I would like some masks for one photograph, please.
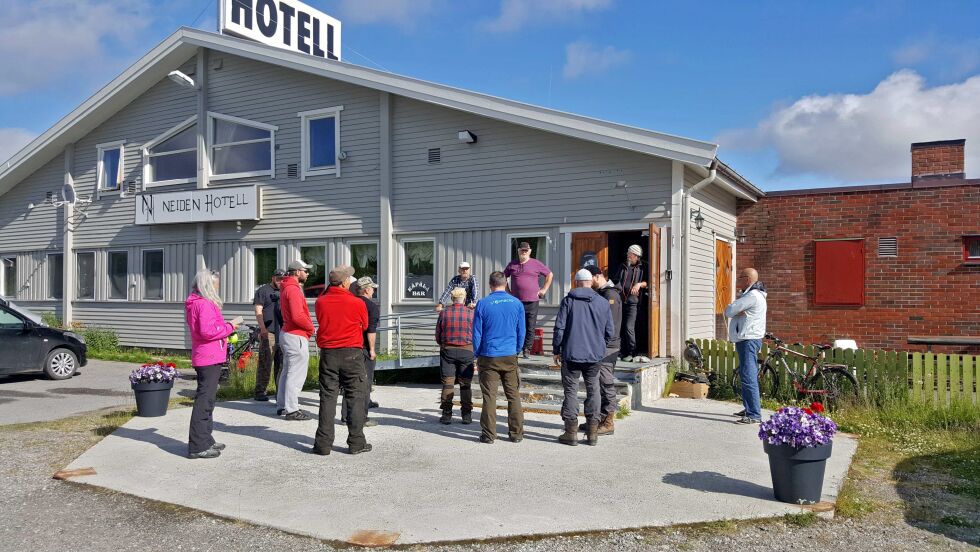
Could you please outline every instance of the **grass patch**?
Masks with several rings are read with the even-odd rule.
[[[858,519],[866,516],[877,509],[877,504],[871,499],[863,495],[856,483],[849,474],[848,478],[845,482],[838,494],[835,506],[835,514],[845,518]]]
[[[673,383],[675,375],[680,370],[676,359],[672,358],[667,366],[667,374],[661,396],[663,398],[669,397],[671,385]]]
[[[819,520],[818,516],[813,512],[808,511],[794,514],[787,514],[783,517],[786,523],[792,526],[803,528],[812,526]]]
[[[616,419],[623,419],[629,416],[631,413],[630,407],[626,403],[621,403],[618,407],[615,415]]]
[[[90,348],[87,355],[89,359],[95,359],[143,364],[160,361],[167,363],[174,363],[178,368],[185,369],[191,369],[192,365],[189,357],[184,355],[175,354],[171,352],[156,350],[147,350],[135,348],[112,350],[96,349]]]

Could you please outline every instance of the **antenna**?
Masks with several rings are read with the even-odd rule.
[[[64,203],[73,205],[77,202],[77,198],[74,187],[71,183],[65,183],[62,188],[61,193],[62,199]]]

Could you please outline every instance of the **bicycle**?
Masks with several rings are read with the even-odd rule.
[[[760,398],[780,399],[780,371],[785,372],[789,377],[798,398],[804,397],[821,402],[829,409],[836,407],[844,400],[857,399],[860,394],[859,384],[846,365],[824,363],[822,356],[833,346],[824,344],[815,344],[814,347],[820,351],[817,355],[811,356],[786,346],[783,341],[772,334],[767,333],[764,338],[773,344],[759,370],[759,382]],[[797,371],[792,370],[786,360],[787,355],[802,358],[807,365],[804,369]],[[732,377],[732,387],[737,397],[741,395],[741,386],[737,371]],[[803,346],[797,342],[796,346]]]
[[[227,382],[230,376],[230,371],[233,360],[238,370],[244,370],[247,363],[257,348],[260,338],[260,332],[258,326],[248,325],[243,325],[247,332],[247,336],[244,340],[241,337],[244,333],[241,328],[235,332],[240,336],[237,344],[233,343],[229,340],[227,344],[227,357],[219,376],[219,382]]]

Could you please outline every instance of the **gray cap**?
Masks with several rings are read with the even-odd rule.
[[[588,270],[583,268],[577,271],[575,275],[575,281],[592,281],[594,275]]]
[[[276,269],[273,273],[272,277],[276,279],[281,279],[287,275],[286,271],[285,271],[281,269]]]
[[[340,265],[331,269],[328,276],[328,280],[331,285],[341,285],[346,282],[347,279],[354,274],[354,268],[349,265]]]
[[[313,266],[308,264],[301,260],[296,260],[289,263],[287,267],[287,271],[308,270]]]
[[[360,277],[356,282],[360,289],[373,288],[377,289],[379,287],[370,276]]]

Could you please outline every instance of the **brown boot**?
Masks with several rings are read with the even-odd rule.
[[[596,422],[590,422],[588,425],[586,443],[591,446],[596,446],[598,443],[598,428],[599,424]]]
[[[565,429],[564,433],[559,436],[558,440],[560,443],[572,446],[577,446],[577,425],[575,421],[566,421],[564,424]]]
[[[598,427],[598,435],[614,435],[614,428],[615,414],[608,414],[603,417],[601,422]]]

